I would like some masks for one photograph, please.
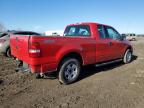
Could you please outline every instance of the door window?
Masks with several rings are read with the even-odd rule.
[[[111,39],[120,40],[121,39],[121,35],[114,29],[110,27],[106,27],[105,31],[106,31],[107,36],[106,37]]]

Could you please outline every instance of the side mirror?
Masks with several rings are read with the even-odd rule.
[[[121,35],[121,40],[124,41],[122,40],[126,40],[126,35],[124,34]]]

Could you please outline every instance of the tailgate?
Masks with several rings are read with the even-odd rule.
[[[28,45],[29,41],[30,36],[28,35],[15,35],[11,34],[10,38],[10,42],[11,52],[13,56],[21,60],[26,62],[27,60],[28,62],[29,56],[28,50],[29,44]]]

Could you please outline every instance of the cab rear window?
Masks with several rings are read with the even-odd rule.
[[[79,36],[86,37],[91,35],[90,28],[88,25],[78,25],[74,26],[68,26],[65,31],[64,34],[64,36]]]

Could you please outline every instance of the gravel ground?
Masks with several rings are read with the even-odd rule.
[[[52,80],[48,79],[41,79],[39,80],[35,79],[34,75],[26,73],[18,73],[14,71],[15,67],[15,61],[11,60],[11,59],[0,56],[0,108],[144,108],[144,38],[138,38],[138,40],[132,43],[134,50],[134,54],[133,61],[129,64],[123,65],[125,64],[120,63],[99,67],[85,67],[83,71],[82,77],[76,83],[69,85],[60,85],[57,79]]]

